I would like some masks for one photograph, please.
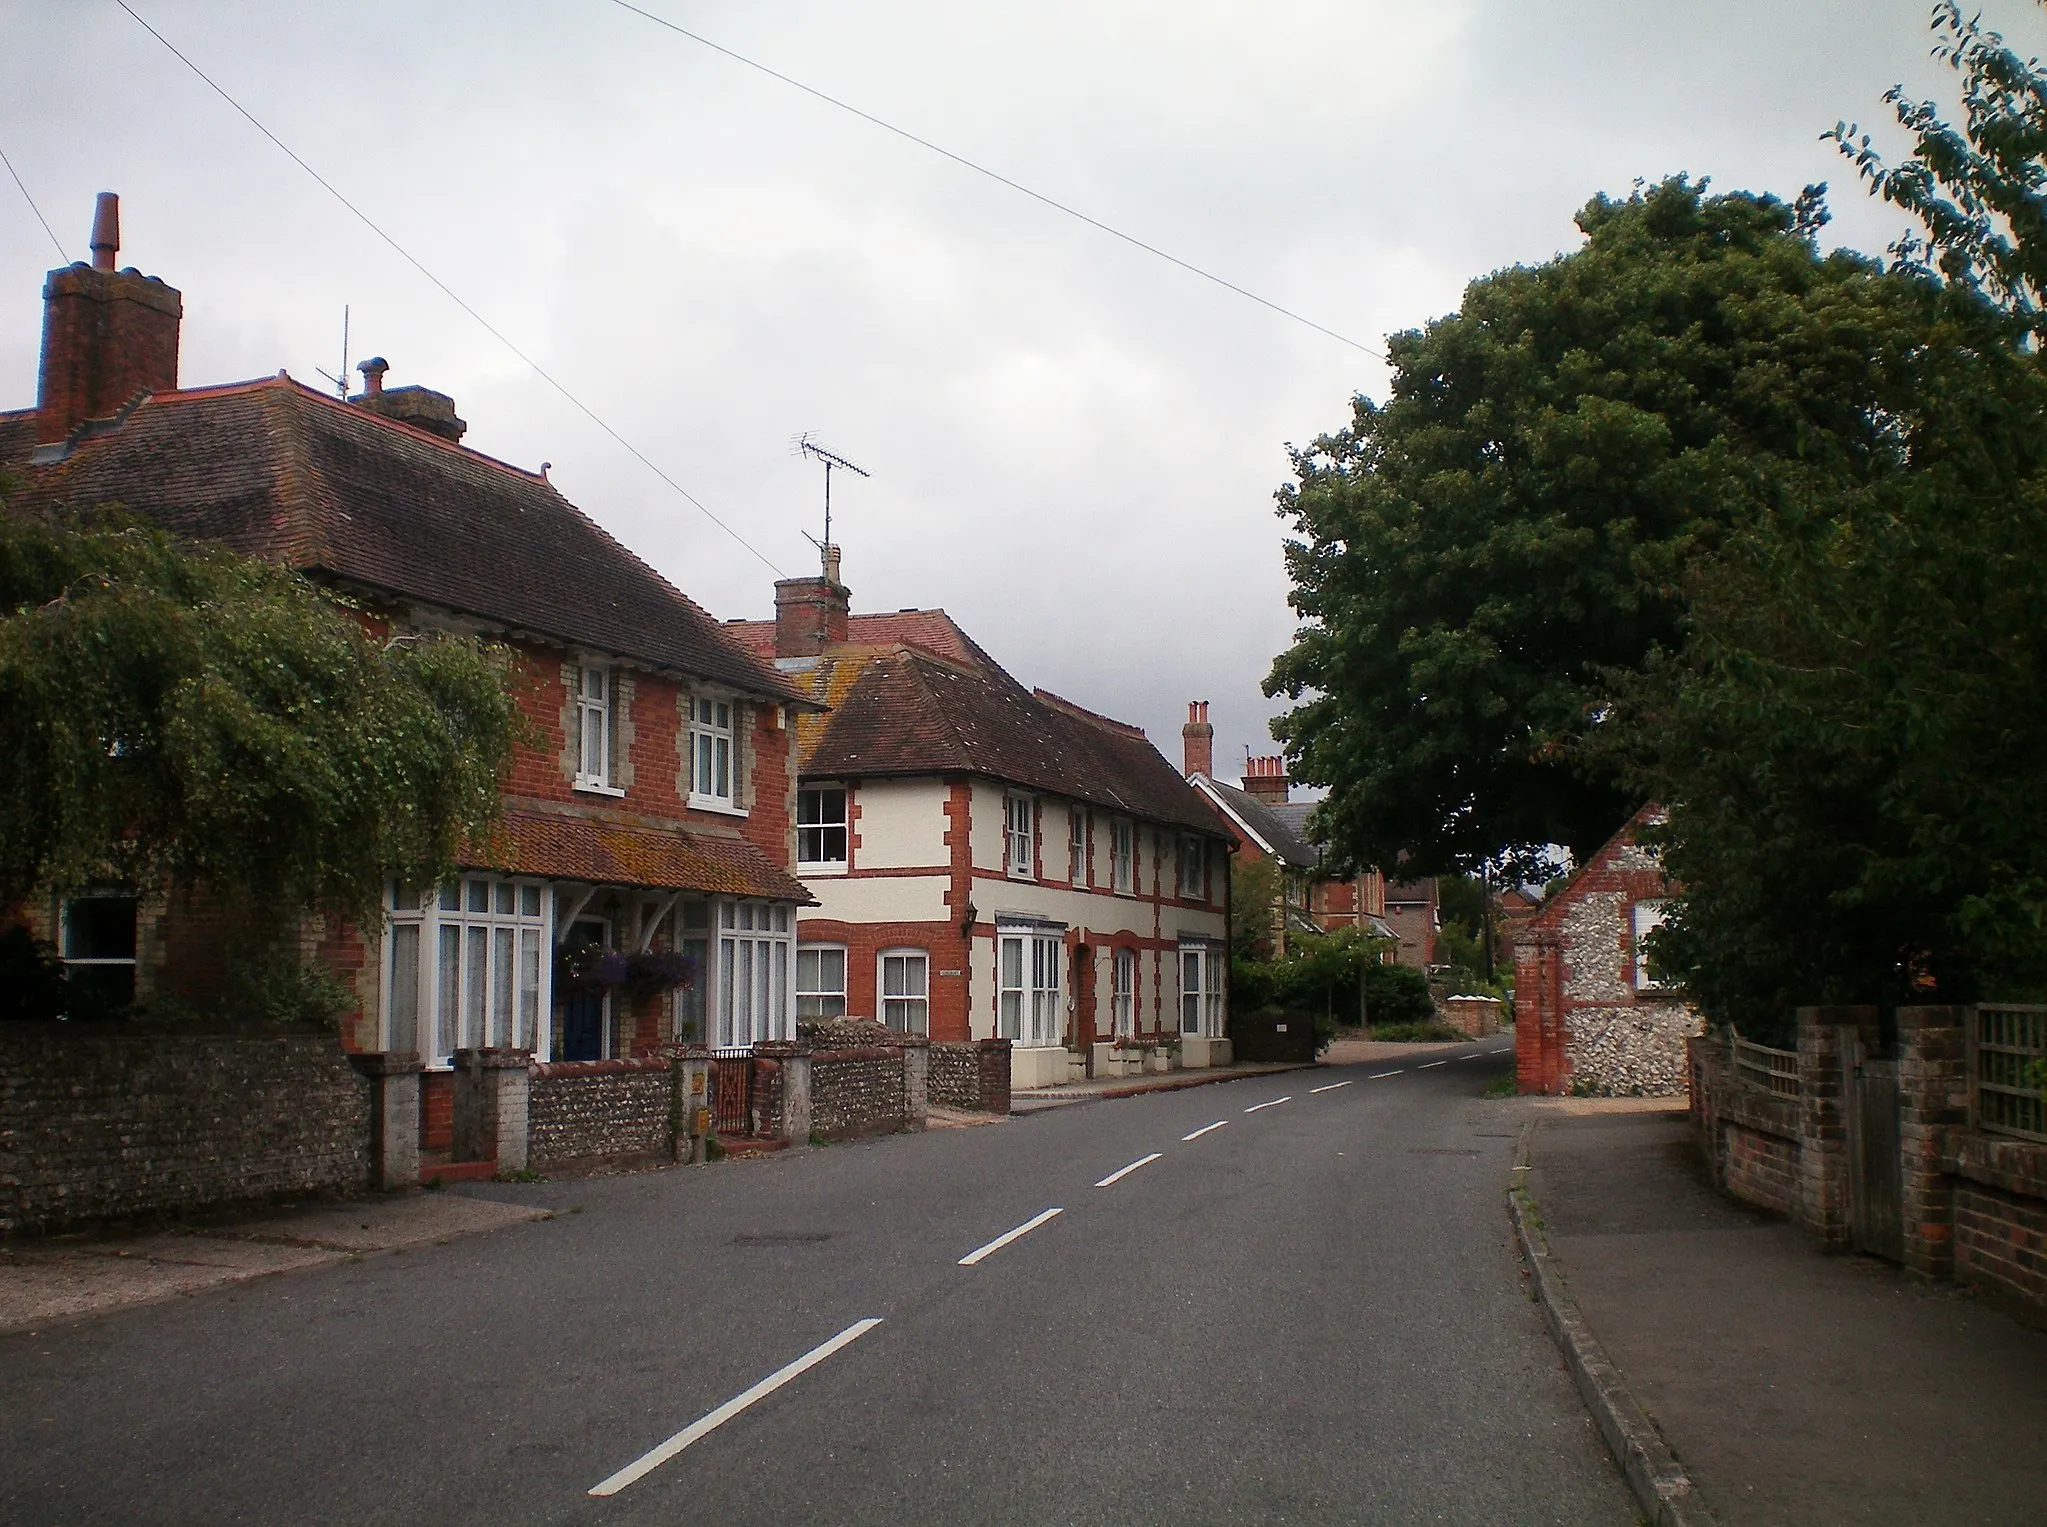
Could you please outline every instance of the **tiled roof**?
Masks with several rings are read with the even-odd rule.
[[[0,412],[0,471],[22,476],[26,470],[26,463],[35,443],[37,414],[34,409],[7,412]]]
[[[1220,805],[1273,850],[1287,866],[1310,871],[1320,866],[1321,854],[1304,832],[1305,815],[1313,807],[1306,802],[1296,806],[1271,804],[1235,786],[1209,778],[1205,787],[1212,790]]]
[[[1214,833],[1220,828],[1211,811],[1139,730],[1024,689],[984,655],[977,663],[948,662],[915,645],[878,649],[832,648],[813,675],[831,664],[828,682],[841,682],[841,665],[858,669],[799,766],[804,777],[853,779],[894,775],[973,774],[1061,796],[1144,819]]]
[[[508,809],[501,834],[485,853],[493,868],[524,875],[665,890],[693,890],[717,894],[812,902],[808,891],[753,843],[740,837],[717,837],[670,827],[654,830],[574,816]]]
[[[539,476],[279,378],[152,395],[109,426],[89,429],[63,462],[32,468],[25,501],[82,505],[116,500],[181,534],[211,540],[356,587],[452,610],[496,624],[772,697],[800,700],[803,694]]]

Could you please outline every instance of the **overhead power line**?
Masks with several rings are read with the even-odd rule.
[[[1214,273],[921,136],[625,0],[611,0],[618,7],[845,112],[1168,263],[1339,342],[1384,361],[1384,353]]]
[[[780,577],[782,570],[732,526],[717,515],[571,391],[428,268],[215,81],[124,0],[114,2],[216,94],[407,263],[581,413],[657,477]]]
[[[0,150],[0,165],[4,165],[37,219],[49,236],[61,259],[68,261],[70,257],[19,175],[5,154],[4,150]]]

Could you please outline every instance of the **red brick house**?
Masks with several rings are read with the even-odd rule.
[[[1663,809],[1651,804],[1640,811],[1518,927],[1515,943],[1515,1032],[1518,1088],[1523,1094],[1584,1092],[1605,1095],[1676,1095],[1686,1091],[1686,1040],[1702,1030],[1698,1014],[1681,996],[1659,986],[1650,973],[1643,939],[1661,920],[1669,882],[1652,850],[1637,840],[1641,828],[1665,820]]]
[[[939,1041],[1010,1037],[1016,1087],[1050,1084],[1115,1060],[1115,1039],[1176,1036],[1184,1065],[1225,1062],[1228,889],[1227,841],[1211,811],[1139,730],[1017,682],[940,609],[853,615],[834,547],[827,549],[823,576],[778,582],[775,621],[729,622],[726,629],[791,681],[805,684],[821,709],[798,719],[797,867],[818,903],[801,914],[796,999],[806,1016],[863,1015]]]
[[[327,927],[318,946],[360,998],[342,1040],[354,1052],[417,1052],[429,1067],[427,1144],[445,1132],[445,1070],[458,1047],[526,1048],[542,1061],[622,1058],[675,1036],[733,1045],[793,1032],[796,911],[808,897],[789,871],[794,825],[794,720],[812,701],[535,473],[463,447],[453,400],[422,387],[383,389],[383,362],[365,364],[366,392],[344,403],[283,375],[201,388],[178,385],[179,294],[158,280],[113,268],[118,235],[104,197],[91,263],[49,274],[37,407],[0,414],[0,469],[25,482],[25,505],[121,503],[171,530],[282,563],[357,600],[382,630],[478,633],[512,649],[518,700],[542,744],[518,749],[505,785],[503,840],[478,847],[458,879],[427,895],[391,886],[384,928]],[[134,991],[203,993],[219,977],[202,903],[136,890],[25,909],[71,965]],[[698,975],[686,988],[633,1002],[611,989],[556,990],[557,956],[585,942],[625,953],[667,949],[689,955]]]

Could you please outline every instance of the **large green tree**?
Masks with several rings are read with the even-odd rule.
[[[1853,254],[1820,254],[1812,237],[1825,216],[1816,188],[1794,205],[1747,193],[1714,194],[1682,177],[1583,209],[1584,246],[1539,266],[1508,269],[1470,284],[1459,312],[1388,341],[1393,377],[1383,405],[1358,397],[1348,426],[1294,453],[1295,480],[1278,497],[1295,533],[1285,549],[1301,628],[1265,686],[1298,702],[1275,724],[1297,778],[1329,787],[1318,828],[1345,858],[1437,873],[1560,842],[1582,856],[1622,822],[1637,799],[1610,760],[1582,744],[1608,711],[1616,673],[1640,672],[1653,652],[1681,646],[1685,567],[1752,509],[1885,468],[1890,414],[1907,406],[1928,319],[1928,289]]]
[[[429,884],[451,867],[464,840],[486,837],[499,816],[498,779],[519,724],[502,653],[462,638],[385,639],[343,601],[289,571],[212,546],[183,542],[134,518],[107,511],[48,515],[18,512],[0,501],[0,726],[10,765],[0,776],[0,906],[41,886],[68,888],[99,882],[210,887],[277,927],[309,908],[369,914],[388,875]]]

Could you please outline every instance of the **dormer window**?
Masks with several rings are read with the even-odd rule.
[[[578,789],[617,793],[613,783],[613,713],[615,701],[615,676],[610,668],[594,665],[579,666],[576,700],[577,754],[575,784]]]
[[[1006,799],[1006,870],[1011,878],[1032,879],[1035,873],[1035,800],[1027,795],[1011,794]]]
[[[734,704],[728,700],[694,695],[689,703],[692,768],[691,804],[729,811],[735,807],[734,728]]]

